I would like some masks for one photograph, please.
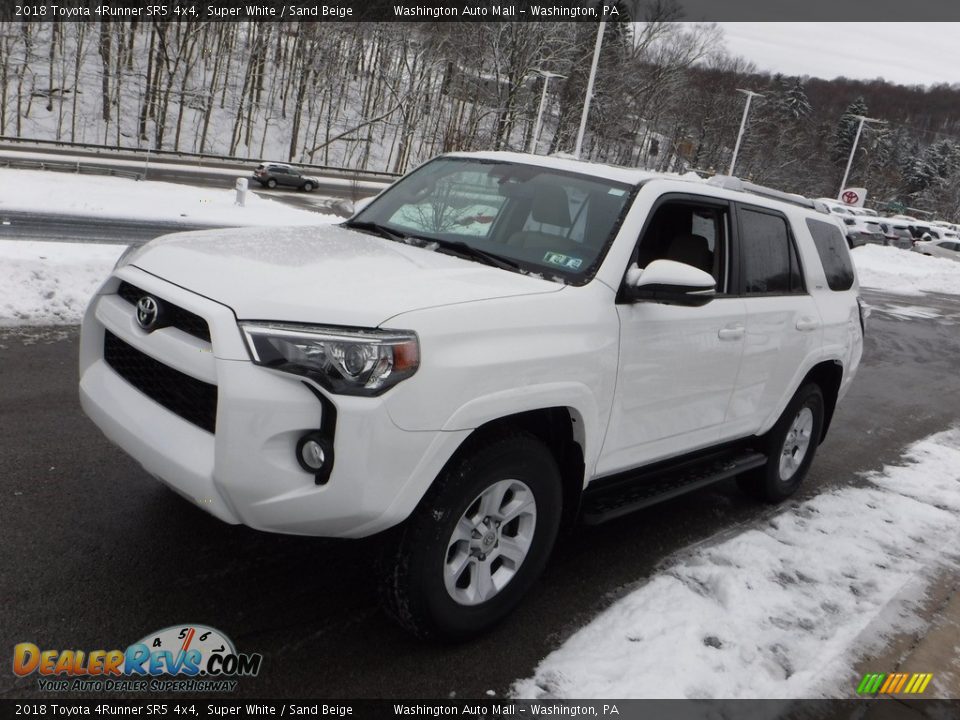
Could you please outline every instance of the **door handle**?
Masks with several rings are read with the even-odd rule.
[[[803,317],[798,319],[795,326],[798,331],[807,332],[814,330],[820,327],[820,323],[817,321],[808,317]]]
[[[718,331],[718,338],[721,340],[738,340],[744,338],[744,327],[741,325],[735,325],[722,328]]]

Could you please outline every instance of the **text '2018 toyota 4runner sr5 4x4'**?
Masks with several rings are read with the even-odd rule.
[[[863,347],[862,312],[847,243],[835,223],[812,203],[725,177],[699,181],[574,161],[505,153],[443,155],[410,172],[342,225],[284,229],[230,229],[169,235],[128,251],[88,307],[82,331],[80,395],[84,409],[108,437],[179,494],[223,521],[275,532],[357,539],[391,529],[381,569],[385,606],[396,619],[421,636],[465,637],[493,625],[516,605],[544,568],[561,524],[578,518],[594,524],[736,475],[742,488],[766,501],[780,501],[797,490],[858,367]]]

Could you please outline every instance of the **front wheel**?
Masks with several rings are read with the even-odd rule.
[[[824,414],[824,400],[819,385],[810,383],[799,389],[777,422],[764,438],[763,449],[767,456],[766,464],[738,478],[739,486],[749,494],[765,501],[775,503],[784,500],[796,491],[806,476],[814,458],[822,433]]]
[[[306,192],[310,192],[314,189],[314,185],[312,182],[308,181],[303,184],[302,189]]]
[[[418,637],[459,640],[482,632],[501,620],[515,607],[543,571],[556,538],[561,514],[562,498],[560,474],[553,456],[540,440],[526,433],[515,432],[476,442],[447,467],[402,529],[400,540],[386,549],[381,560],[381,597],[387,613]]]

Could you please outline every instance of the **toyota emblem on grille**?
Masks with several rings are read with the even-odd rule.
[[[138,324],[146,331],[149,332],[155,329],[159,316],[159,306],[157,300],[150,296],[143,296],[138,301],[136,307],[136,315]]]

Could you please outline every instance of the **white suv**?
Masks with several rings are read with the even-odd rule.
[[[813,203],[725,178],[704,182],[568,160],[504,153],[443,155],[408,174],[341,226],[207,231],[166,236],[128,252],[90,304],[84,321],[80,363],[82,407],[105,434],[164,483],[219,519],[273,532],[353,538],[389,531],[382,567],[385,606],[404,626],[423,636],[464,637],[488,627],[508,613],[542,572],[562,522],[600,522],[733,476],[753,495],[776,502],[796,491],[859,364],[863,337],[857,285],[846,242],[836,224]]]

